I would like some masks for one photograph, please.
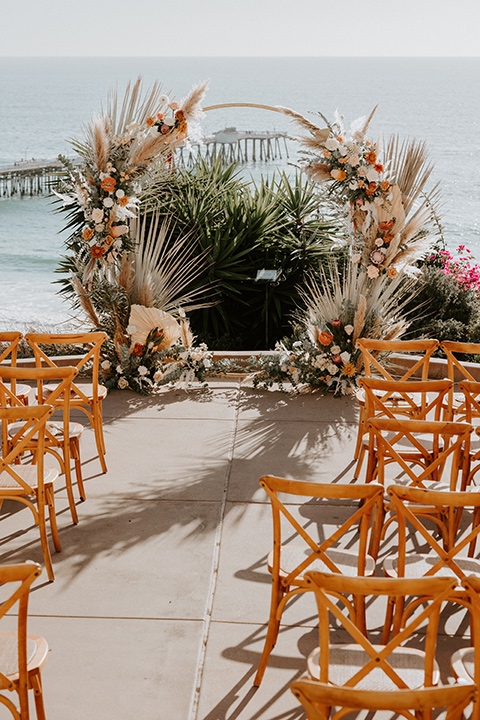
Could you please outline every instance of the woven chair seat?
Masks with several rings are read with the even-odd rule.
[[[459,649],[451,656],[451,665],[456,677],[469,683],[474,678],[475,660],[475,651],[473,647]]]
[[[417,578],[422,577],[428,573],[439,561],[439,556],[416,553],[411,553],[406,557],[405,566],[405,577],[410,578]],[[480,576],[480,560],[468,557],[459,557],[457,554],[453,560],[466,575],[471,575]],[[386,557],[383,565],[385,573],[390,577],[398,577],[398,558],[393,557]],[[457,574],[447,566],[443,566],[435,572],[435,576],[453,577],[457,577]]]
[[[36,465],[14,465],[12,467],[15,473],[23,479],[30,487],[37,488],[37,469]],[[6,490],[16,490],[20,494],[26,494],[21,485],[6,471],[0,472],[0,488]],[[50,484],[55,482],[59,475],[58,469],[44,467],[44,484]]]
[[[17,634],[2,633],[0,636],[0,672],[7,676],[15,675],[18,671],[18,639]],[[32,637],[27,635],[27,665],[33,658],[37,650],[37,641]]]
[[[329,651],[329,682],[335,685],[344,685],[369,661],[370,657],[362,648],[355,644],[348,644],[344,645],[331,645]],[[399,647],[386,657],[386,660],[411,689],[423,687],[425,674],[425,656],[422,651],[406,647]],[[390,691],[399,689],[396,685],[380,667],[374,669],[364,678],[354,687],[361,690]],[[308,672],[313,679],[319,680],[320,676],[319,663],[319,650],[317,647],[310,655],[307,660]],[[435,661],[434,669],[433,684],[437,684],[440,676],[438,665]],[[375,650],[380,651],[383,646],[379,645],[374,645]]]
[[[280,574],[283,578],[287,576],[307,558],[311,551],[303,546],[282,546]],[[356,577],[358,573],[358,555],[356,552],[342,549],[329,549],[327,555],[338,568],[341,574]],[[311,563],[305,571],[333,572],[331,568],[318,558]],[[366,560],[365,575],[373,575],[375,568],[375,560],[367,554]],[[272,573],[273,565],[273,550],[269,553],[268,560],[268,569]],[[302,578],[300,574],[297,578]]]
[[[46,423],[46,428],[55,438],[60,439],[63,437],[63,422],[52,422],[50,421]],[[69,437],[79,437],[83,434],[84,427],[81,423],[71,422],[69,424]],[[23,427],[23,423],[11,423],[8,428],[8,433],[9,437],[13,437],[16,433],[19,427]]]
[[[92,399],[94,394],[94,388],[93,384],[85,383],[76,383],[75,384],[79,389],[87,398]],[[44,399],[48,398],[48,395],[55,391],[59,384],[47,384],[43,386]],[[106,387],[102,385],[98,385],[98,396],[99,400],[103,400],[107,395],[108,391]],[[79,399],[76,392],[72,392],[71,396],[73,403],[80,400]]]

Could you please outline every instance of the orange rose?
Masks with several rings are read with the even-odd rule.
[[[85,241],[87,241],[91,240],[94,234],[94,230],[89,227],[87,227],[83,230],[82,237]]]
[[[113,192],[117,183],[115,179],[109,176],[108,176],[103,179],[101,183],[101,187],[104,191],[109,192]]]
[[[358,183],[359,188],[364,188],[365,186],[365,182],[359,178]]]
[[[121,207],[125,207],[129,203],[129,199],[126,195],[118,199],[118,203]]]
[[[339,136],[336,138],[339,143],[342,143],[343,141],[343,137]]]
[[[143,352],[143,347],[141,343],[135,343],[133,349],[131,350],[131,354],[138,356],[142,356]]]
[[[317,331],[317,337],[318,341],[321,345],[326,346],[330,345],[333,339],[333,335],[323,331]]]
[[[387,269],[387,276],[392,279],[396,277],[398,274],[398,272],[395,267],[391,266]]]
[[[105,253],[105,249],[102,246],[96,245],[91,248],[91,253],[93,258],[98,258],[102,257]]]
[[[344,164],[347,163],[347,158],[345,157],[341,157],[337,159],[340,164]]]
[[[105,238],[104,243],[108,246],[112,245],[114,241],[114,239],[111,235],[107,235]]]
[[[325,149],[322,154],[325,158],[329,158],[330,157],[330,153],[329,151]]]
[[[372,150],[370,152],[365,155],[365,160],[370,164],[374,166],[377,160],[377,156],[376,153]]]
[[[175,112],[175,118],[179,120],[179,121],[183,121],[185,120],[185,116],[183,110],[180,109]]]
[[[381,190],[384,192],[386,192],[390,186],[390,184],[388,180],[383,180],[380,184]]]
[[[391,219],[391,220],[387,222],[387,221],[380,222],[379,227],[380,231],[384,232],[389,231],[393,228],[393,219]]]
[[[384,170],[383,166],[381,163],[377,163],[374,165],[374,169],[379,173],[382,173]]]
[[[392,233],[386,233],[383,237],[383,241],[388,244],[394,238],[394,234]]]
[[[374,194],[376,192],[377,188],[377,184],[373,182],[370,182],[367,189],[365,191],[366,195],[370,196]]]
[[[153,117],[150,116],[146,118],[146,124],[148,127],[152,127],[155,123],[155,121]]]

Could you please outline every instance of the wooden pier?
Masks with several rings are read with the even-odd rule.
[[[226,163],[236,162],[240,164],[249,162],[266,161],[282,158],[282,148],[281,143],[283,139],[283,146],[286,157],[289,157],[287,142],[288,136],[284,133],[271,132],[239,131],[234,127],[230,127],[215,133],[211,136],[205,137],[202,142],[192,142],[189,147],[181,147],[177,154],[176,160],[179,165],[188,168],[192,167],[201,155],[208,163],[219,157]]]
[[[49,193],[53,187],[55,187],[63,173],[63,167],[59,160],[54,160],[50,161],[38,161],[20,162],[12,166],[0,168],[0,197],[9,197],[17,195],[21,197],[26,196],[32,196],[45,193]]]

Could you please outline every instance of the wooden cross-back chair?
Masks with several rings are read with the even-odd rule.
[[[456,355],[473,356],[471,357],[480,356],[480,343],[467,343],[452,341],[442,341],[439,348],[446,354],[448,377],[455,382],[469,381],[474,382],[479,380],[472,373],[468,360],[460,359]],[[453,388],[448,395],[448,412],[451,419],[462,419],[466,418],[466,411],[465,398],[461,392],[455,392]],[[471,408],[472,417],[477,419],[480,418],[480,414],[477,409]]]
[[[3,589],[0,605],[0,620],[7,614],[17,613],[17,632],[0,632],[0,704],[7,708],[15,720],[30,720],[28,690],[33,689],[37,720],[45,720],[41,674],[41,670],[47,658],[48,652],[48,644],[44,638],[27,632],[28,606],[29,592],[34,581],[40,574],[42,570],[37,563],[28,563],[14,565],[0,565],[0,583]],[[15,691],[18,695],[18,705],[5,695],[4,691]],[[5,589],[9,594],[5,597]],[[15,585],[11,590],[10,585]]]
[[[312,679],[344,689],[361,691],[401,691],[428,688],[438,684],[440,674],[436,654],[439,619],[444,604],[451,596],[457,584],[456,580],[446,577],[435,577],[413,580],[370,577],[349,577],[319,572],[308,572],[305,576],[307,585],[315,593],[319,618],[319,647],[309,655],[307,662],[308,672]],[[383,628],[383,616],[374,610],[379,598],[381,607],[390,597],[402,599],[402,616],[399,630],[386,643],[378,640]],[[356,609],[351,600],[351,596],[368,598],[367,633],[362,632],[356,621]],[[329,708],[323,704],[324,715],[328,718]]]
[[[467,422],[471,423],[475,428],[475,433],[477,440],[480,435],[480,426],[479,422],[480,416],[480,382],[476,381],[464,380],[457,385],[463,399],[458,402],[458,408],[461,408],[461,412]],[[475,447],[470,447],[469,460],[469,464],[467,480],[467,484],[471,483],[480,468],[480,449],[478,445]]]
[[[44,397],[44,403],[60,410],[62,414],[62,420],[46,422],[44,444],[45,450],[56,458],[64,475],[72,520],[77,525],[78,518],[72,486],[71,469],[71,459],[74,459],[77,483],[81,499],[85,500],[85,493],[82,476],[80,453],[80,439],[84,428],[82,424],[70,421],[70,408],[71,390],[73,382],[78,373],[75,367],[41,368],[0,368],[0,405],[23,406],[21,400],[15,396],[4,381],[18,379],[36,383],[38,399]],[[2,440],[8,447],[18,441],[18,433],[23,425],[19,423],[9,424],[5,422],[2,425]],[[56,382],[50,393],[43,393],[44,382]],[[35,454],[37,440],[33,438],[27,446]]]
[[[472,428],[469,424],[444,421],[430,421],[393,418],[371,418],[366,422],[369,433],[369,465],[367,469],[367,479],[371,478],[386,488],[391,483],[421,488],[433,488],[453,491],[465,488],[469,441]],[[391,520],[384,524],[384,515],[380,514],[375,519],[371,551],[376,556],[382,536]],[[425,507],[417,509],[420,514],[428,517],[437,515],[436,507]],[[386,477],[387,466],[391,474],[398,473],[394,479]]]
[[[49,547],[46,524],[46,509],[48,508],[52,538],[57,553],[61,550],[56,521],[54,497],[54,484],[58,478],[58,470],[44,466],[44,448],[45,424],[54,411],[50,405],[0,408],[0,422],[17,422],[22,424],[18,429],[16,441],[9,445],[3,442],[0,460],[0,506],[5,499],[18,501],[31,510],[35,523],[39,529],[42,551],[49,580],[54,581],[54,574]],[[29,452],[29,443],[35,439],[36,443],[35,464],[22,464],[23,456]]]
[[[369,485],[326,484],[308,483],[268,476],[264,476],[259,482],[270,498],[273,518],[273,549],[268,557],[268,569],[272,576],[272,594],[266,640],[254,682],[258,686],[261,682],[272,650],[276,643],[282,614],[286,604],[289,600],[305,590],[304,572],[313,568],[322,569],[341,574],[366,575],[374,573],[375,560],[367,554],[372,514],[379,514],[382,503],[383,489],[373,483]],[[319,503],[311,505],[315,512],[318,508],[318,522],[302,525],[287,505],[291,503],[305,502],[306,498]],[[322,510],[327,524],[333,522],[337,527],[323,540],[314,539],[312,532],[322,519]],[[331,510],[333,505],[338,510],[339,501],[345,506],[346,516],[344,522],[336,522],[332,517]],[[351,541],[355,531],[355,547],[346,548],[347,541]]]
[[[439,346],[439,341],[435,339],[415,340],[380,340],[365,338],[358,338],[356,345],[362,352],[364,377],[371,377],[375,376],[391,382],[407,382],[415,379],[428,380],[430,359]],[[357,441],[354,456],[357,461],[356,477],[360,469],[363,458],[362,447],[362,440],[365,430],[364,424],[367,418],[364,391],[362,387],[356,394],[356,399],[359,405],[359,421]],[[412,354],[419,357],[407,369],[399,364],[385,361],[391,353]],[[411,416],[411,406],[394,395],[391,399],[397,415]]]
[[[5,346],[2,351],[0,346],[0,368],[8,363],[9,363],[11,367],[16,367],[17,361],[18,345],[23,336],[21,332],[0,332],[0,344]],[[16,383],[16,379],[12,379],[11,384],[11,390],[15,395],[21,399],[24,404],[28,404],[28,397],[31,389],[28,385]]]
[[[45,345],[77,345],[88,346],[87,350],[75,366],[79,372],[84,371],[90,366],[91,375],[90,382],[73,382],[70,400],[70,408],[78,409],[86,414],[94,431],[97,450],[103,473],[107,471],[105,456],[106,451],[103,430],[102,402],[107,394],[107,388],[99,383],[100,349],[107,336],[105,332],[91,332],[93,333],[59,334],[38,334],[28,333],[24,337],[33,350],[37,367],[57,367],[54,357],[49,357],[40,346]],[[44,399],[55,388],[45,384],[44,389]],[[58,397],[56,404],[61,405],[62,399]]]
[[[444,400],[453,383],[449,380],[403,381],[394,381],[377,378],[366,377],[359,380],[360,386],[364,390],[365,404],[365,417],[369,419],[375,417],[384,417],[394,419],[400,415],[411,419],[422,420],[432,419],[437,421],[441,420],[444,410]],[[365,433],[363,437],[354,477],[358,477],[363,461],[364,454],[369,450],[369,435],[366,431],[366,423],[364,423]],[[369,455],[369,463],[366,479],[368,483],[375,466],[375,455]]]
[[[474,681],[477,687],[480,687],[480,577],[474,576],[468,576],[462,580],[462,586],[466,594],[470,608],[472,633],[471,638],[471,646],[457,650],[451,657],[451,665],[455,677],[466,683]],[[473,711],[472,716],[473,720],[479,720],[480,716],[480,704],[478,694],[473,705]]]
[[[471,681],[450,686],[446,685],[419,689],[386,691],[374,690],[361,690],[344,687],[339,688],[304,677],[291,684],[290,690],[305,709],[308,720],[339,720],[352,711],[364,711],[374,712],[388,711],[413,720],[419,720],[425,713],[429,714],[433,710],[446,710],[443,716],[446,720],[463,720],[463,712],[468,705],[477,699],[477,686]],[[330,713],[324,709],[337,708]]]

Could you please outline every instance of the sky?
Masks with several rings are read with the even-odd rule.
[[[0,0],[0,56],[154,56],[480,56],[480,0],[241,0],[83,0],[77,3],[70,0]]]

